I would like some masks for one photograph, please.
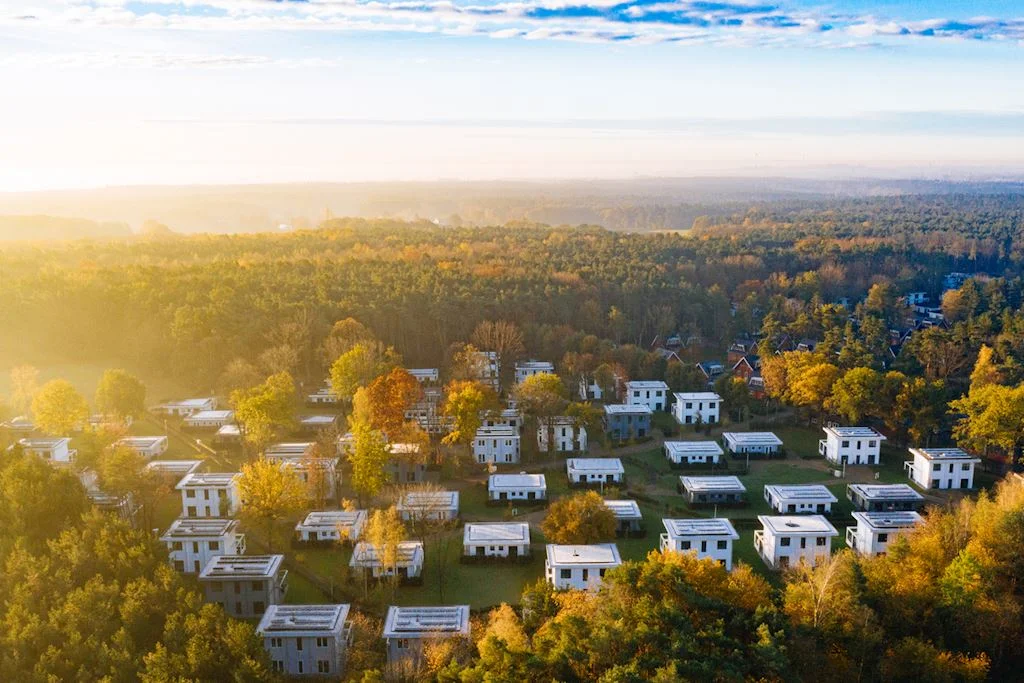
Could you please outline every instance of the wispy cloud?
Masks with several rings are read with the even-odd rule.
[[[498,39],[553,40],[617,43],[715,43],[735,45],[795,46],[845,48],[928,40],[967,40],[1024,44],[1024,17],[935,18],[910,21],[872,15],[837,12],[825,6],[810,7],[752,0],[502,0],[493,4],[479,4],[477,0],[8,0],[0,10],[0,24],[24,26],[28,24],[181,30],[350,31],[432,33],[461,36],[487,36]],[[221,66],[220,60],[212,59],[208,66]]]

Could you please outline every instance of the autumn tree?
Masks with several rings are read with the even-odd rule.
[[[1009,387],[996,384],[988,384],[970,390],[967,395],[948,403],[950,411],[964,415],[954,424],[953,435],[959,445],[968,449],[986,451],[990,446],[1014,454],[1018,445],[1024,440],[1024,385]]]
[[[386,468],[390,457],[389,445],[383,434],[365,422],[358,422],[352,425],[353,445],[348,457],[352,471],[351,484],[359,497],[360,503],[378,494],[387,482]]]
[[[231,397],[231,403],[235,411],[235,418],[239,426],[243,442],[259,452],[272,441],[278,431],[290,428],[294,425],[296,409],[296,392],[293,379],[287,372],[269,376],[263,383],[246,390],[236,390]]]
[[[979,350],[977,359],[970,377],[970,387],[972,390],[981,388],[988,385],[1002,383],[1002,373],[994,359],[993,349],[987,345],[982,345]]]
[[[498,321],[482,321],[475,327],[470,339],[471,343],[481,350],[496,352],[502,365],[507,367],[522,356],[525,351],[525,347],[522,333],[516,324],[502,319]]]
[[[563,414],[568,404],[567,391],[560,377],[550,373],[537,373],[527,378],[515,387],[513,394],[518,404],[523,409],[524,413],[536,419],[539,425],[548,432],[548,453],[554,448],[554,440],[551,436],[552,418]]]
[[[823,362],[814,364],[797,370],[794,377],[789,380],[789,399],[793,404],[814,409],[820,415],[823,410],[825,403],[831,395],[832,386],[839,377],[840,371],[838,367],[832,364]]]
[[[19,415],[29,415],[33,400],[39,388],[38,381],[39,372],[35,367],[28,365],[19,365],[12,368],[10,372],[10,389],[11,393],[10,402],[12,409]]]
[[[140,527],[144,529],[152,528],[155,520],[154,513],[160,501],[172,493],[168,481],[155,471],[147,468],[146,458],[132,448],[114,445],[108,448],[101,454],[98,466],[98,476],[101,489],[107,493],[118,496],[130,496],[132,501],[140,506]]]
[[[234,358],[226,367],[218,379],[217,386],[221,394],[231,396],[234,392],[246,390],[259,384],[265,377],[253,364],[242,358]]]
[[[337,358],[331,366],[330,377],[332,391],[342,400],[350,402],[358,388],[369,386],[375,379],[401,364],[401,356],[391,347],[386,347],[378,342],[359,342]]]
[[[831,393],[825,401],[825,407],[829,412],[839,415],[850,423],[859,423],[866,417],[875,413],[883,387],[883,376],[873,369],[866,367],[858,367],[848,370],[832,384]]]
[[[379,376],[367,387],[368,417],[371,425],[394,439],[399,439],[406,428],[406,411],[422,397],[422,390],[419,382],[406,369],[397,367],[386,374]]]
[[[376,338],[368,328],[353,318],[349,317],[335,322],[330,331],[321,344],[320,356],[325,366],[329,368],[333,362],[357,344],[375,342]]]
[[[604,502],[601,496],[595,491],[586,491],[556,500],[550,506],[541,527],[544,534],[551,542],[561,544],[588,544],[611,541],[615,538],[616,518],[612,511]]]
[[[474,381],[455,380],[446,387],[446,395],[442,410],[442,415],[451,421],[451,429],[443,439],[443,443],[467,445],[471,443],[482,423],[484,413],[498,409],[498,399],[496,393],[489,387]]]
[[[242,507],[242,517],[256,524],[262,524],[265,529],[268,551],[272,553],[275,528],[278,523],[290,517],[303,509],[306,499],[306,489],[296,472],[291,468],[263,458],[243,465],[239,482],[239,491]]]
[[[32,401],[31,409],[36,427],[52,436],[66,436],[74,429],[83,427],[89,416],[89,407],[83,396],[66,380],[58,379],[48,382],[39,389]]]
[[[96,408],[101,414],[110,415],[123,420],[127,418],[136,418],[145,413],[146,388],[141,380],[122,369],[111,369],[105,371],[100,380],[96,391],[95,402]]]
[[[406,538],[406,530],[405,525],[396,507],[392,506],[385,509],[375,509],[370,515],[364,528],[363,539],[372,546],[377,558],[381,565],[392,577],[391,585],[393,594],[398,578],[399,546]],[[364,571],[364,578],[368,575],[369,571]]]

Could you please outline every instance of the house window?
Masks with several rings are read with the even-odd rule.
[[[827,537],[816,537],[816,545],[820,547],[822,547],[826,545],[827,541]]]
[[[272,671],[279,673],[284,673],[284,662],[281,660],[272,660]]]
[[[317,660],[318,673],[322,674],[326,674],[330,673],[330,662],[327,660]]]
[[[409,645],[408,639],[396,639],[395,644],[397,649],[408,649]]]
[[[691,541],[687,540],[681,541],[680,545],[682,550],[689,550],[691,547]]]
[[[701,541],[701,552],[707,552],[707,541],[705,540],[706,541]]]
[[[962,471],[969,471],[970,469],[970,465],[968,464],[962,464],[961,467]]]
[[[875,441],[877,440],[869,440],[868,442],[868,446],[869,448],[873,448],[876,447],[877,442]]]
[[[210,541],[209,544],[209,550],[212,551],[219,551],[220,547],[220,543],[217,541]]]
[[[264,583],[260,581],[253,581],[251,587],[251,591],[260,591],[264,590]]]
[[[719,540],[718,542],[717,540],[717,549],[719,550],[723,550],[727,549],[727,541],[723,540]]]
[[[241,592],[241,587],[240,583],[236,582],[233,585],[234,593],[236,594],[240,594]]]
[[[571,579],[571,570],[569,569],[561,569],[560,572],[560,578],[566,580]]]
[[[788,537],[782,537],[780,540],[780,546],[785,547],[789,547],[791,544],[791,539]]]
[[[180,551],[183,550],[183,543],[179,541],[174,541],[172,544],[172,549],[176,551]]]
[[[936,464],[933,465],[932,470],[935,471],[941,471],[941,464],[936,463]]]
[[[211,592],[216,593],[223,593],[223,584],[218,582],[214,582],[210,584],[209,583]]]
[[[301,652],[302,650],[303,652],[303,645],[304,639],[300,637],[296,639],[296,650]]]
[[[304,673],[303,661],[298,659],[297,664],[297,673],[301,674]]]
[[[261,615],[266,611],[265,603],[262,601],[254,601],[253,608],[254,614]]]
[[[841,447],[845,448],[849,447],[849,440],[843,440],[841,443]]]
[[[270,640],[270,646],[273,648],[278,648],[282,647],[282,639],[279,637],[272,637]]]
[[[192,546],[193,546],[192,550],[194,554],[199,552],[199,543],[197,542],[193,542]]]
[[[243,612],[242,604],[240,601],[236,601],[235,604],[235,614],[240,616]]]
[[[585,569],[582,569],[582,580],[585,582],[589,580],[589,571],[587,568],[583,568]]]
[[[604,578],[606,570],[605,568],[601,568],[599,571],[599,576],[602,578]]]
[[[888,541],[888,534],[886,533],[882,533],[878,534],[878,542],[881,543],[887,543]]]

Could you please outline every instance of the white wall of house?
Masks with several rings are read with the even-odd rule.
[[[645,405],[653,411],[665,411],[668,407],[668,386],[663,382],[632,381],[626,383],[626,390],[624,403],[628,405]]]
[[[222,517],[221,504],[222,497],[227,501],[226,515],[232,516],[236,514],[240,508],[240,499],[237,484],[234,483],[227,487],[189,487],[181,490],[182,502],[182,516],[189,517]]]
[[[708,392],[698,393],[677,393],[672,408],[673,415],[678,423],[682,425],[697,424],[717,424],[720,420],[720,410],[722,402],[721,397],[716,394]]]
[[[854,435],[826,430],[826,438],[819,442],[819,453],[825,456],[828,461],[837,465],[876,465],[880,463],[880,450],[883,437],[877,434]]]
[[[755,547],[768,565],[776,569],[781,569],[798,565],[801,561],[813,566],[831,555],[831,539],[839,533],[822,517],[816,515],[797,518],[787,517],[761,517],[763,529],[755,532]],[[795,522],[798,526],[791,530],[787,529],[787,520],[804,520],[813,521],[818,523],[805,525],[800,522]],[[772,524],[765,519],[774,520]]]
[[[917,485],[924,489],[946,490],[955,489],[974,489],[974,474],[975,466],[980,460],[967,457],[928,457],[925,452],[932,452],[925,449],[910,449],[915,459],[904,464],[908,475]]]
[[[244,535],[236,532],[224,533],[216,538],[201,538],[195,539],[170,537],[165,541],[168,551],[169,561],[174,568],[182,573],[195,574],[200,573],[210,559],[220,555],[226,555],[245,554]]]
[[[698,559],[709,558],[718,562],[731,572],[733,552],[733,540],[719,535],[701,535],[672,537],[667,534],[661,534],[660,549],[664,552],[686,552],[695,554]]]
[[[483,428],[477,432],[473,444],[474,457],[478,464],[494,463],[499,464],[514,464],[520,462],[520,453],[521,437],[511,428]]]

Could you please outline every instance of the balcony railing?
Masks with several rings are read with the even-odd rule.
[[[659,537],[659,547],[663,552],[667,550],[673,550],[669,546],[669,535],[666,533],[661,533]]]
[[[280,574],[277,583],[282,595],[287,594],[288,586],[288,570],[283,570]]]
[[[236,537],[235,544],[235,555],[241,555],[245,554],[246,548],[246,538],[244,534],[241,534]]]
[[[758,551],[763,553],[764,530],[754,530],[754,543],[755,547]]]
[[[827,442],[824,438],[818,441],[818,453],[823,456],[826,455],[827,449]]]
[[[846,542],[847,546],[857,551],[857,531],[856,527],[846,527]]]

